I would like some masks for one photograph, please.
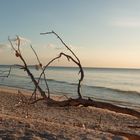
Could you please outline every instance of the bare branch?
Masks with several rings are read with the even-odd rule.
[[[42,89],[38,84],[35,78],[29,69],[27,64],[22,55],[20,52],[20,46],[18,46],[18,50],[16,50],[11,40],[10,39],[9,37],[8,39],[10,43],[12,48],[14,49],[16,57],[20,58],[20,59],[24,65],[22,68],[26,71],[28,75],[31,79],[33,82],[35,86],[36,88],[37,86],[37,88],[41,94],[42,97],[46,98],[46,94],[45,93]],[[18,42],[18,45],[20,45],[20,42]]]
[[[77,66],[78,64],[79,70],[80,68],[81,78],[79,80],[78,85],[78,89],[77,90],[79,98],[82,98],[80,90],[81,86],[81,81],[83,80],[83,76],[84,76],[83,70],[80,64],[73,58],[69,55],[66,54],[62,52],[59,54],[60,55],[56,57],[51,60],[44,68],[41,74],[40,75],[38,82],[38,84],[40,80],[42,75],[48,66],[56,60],[62,57],[63,56],[65,56],[68,60],[72,60]]]
[[[30,46],[34,53],[40,66],[41,68],[42,66],[42,65],[36,52],[32,46],[31,44]]]
[[[16,53],[16,50],[11,41],[9,35],[8,37],[8,41],[9,41],[11,46]]]
[[[30,46],[34,53],[36,57],[39,64],[39,66],[42,70],[43,71],[42,65],[36,52],[32,46],[31,44]],[[48,91],[48,97],[50,97],[50,93],[49,88],[47,81],[47,79],[45,73],[46,72],[43,72],[44,78],[45,83]],[[34,94],[35,92],[37,87],[35,87]]]
[[[66,44],[60,37],[56,32],[52,31],[51,32],[41,33],[39,34],[41,35],[50,34],[54,34],[61,42],[68,50],[72,53],[79,63],[80,63],[80,61],[78,57],[76,55],[70,48],[70,46],[69,48],[67,44],[66,46]]]
[[[18,35],[16,40],[17,42],[16,46],[14,46],[11,40],[9,39],[11,38],[8,38],[9,42],[10,42],[11,46],[15,52],[16,57],[17,57],[22,61],[23,65],[24,66],[20,66],[21,69],[25,69],[23,70],[26,71],[28,75],[31,79],[35,86],[34,93],[33,91],[31,98],[30,98],[31,100],[34,95],[35,97],[34,99],[36,100],[37,89],[38,89],[41,94],[41,95],[43,98],[47,98],[45,93],[40,86],[39,83],[43,74],[44,78],[44,80],[47,88],[48,90],[48,100],[50,97],[50,93],[45,73],[46,68],[52,63],[56,60],[62,57],[62,56],[66,57],[68,61],[71,61],[75,63],[79,68],[80,78],[78,83],[78,87],[77,90],[79,98],[82,98],[80,88],[81,90],[81,81],[83,80],[84,76],[83,68],[82,67],[79,59],[75,54],[57,34],[53,31],[52,32],[42,33],[43,34],[54,34],[68,50],[71,52],[72,56],[62,52],[56,57],[54,58],[50,61],[43,67],[42,66],[42,65],[36,52],[32,46],[31,44],[30,46],[36,57],[39,64],[38,66],[42,69],[42,71],[37,81],[34,76],[35,75],[33,75],[28,67],[27,63],[26,62],[21,53],[20,48],[20,39]],[[37,99],[37,100],[41,100],[39,99]]]
[[[18,51],[21,55],[20,48],[20,39],[18,35],[17,36],[17,41]]]
[[[49,67],[47,66],[55,60],[61,57],[61,55],[64,55],[68,60],[69,62],[70,60],[70,59],[76,64],[77,64],[80,70],[79,69],[79,74],[81,74],[80,77],[78,84],[78,89],[77,90],[79,98],[82,98],[81,93],[81,83],[84,77],[84,72],[81,64],[79,59],[76,55],[70,48],[70,46],[69,48],[67,44],[66,46],[66,44],[62,39],[56,32],[52,31],[51,32],[41,33],[40,32],[41,35],[50,34],[54,34],[61,42],[72,54],[75,58],[75,59],[72,57],[64,53],[59,53],[61,54],[57,57],[51,60],[45,67]]]

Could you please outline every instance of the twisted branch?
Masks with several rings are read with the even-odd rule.
[[[8,36],[8,39],[10,43],[11,46],[15,52],[16,57],[20,58],[21,62],[22,60],[23,65],[21,65],[21,68],[25,70],[26,71],[28,75],[31,79],[35,86],[36,88],[37,86],[37,88],[41,94],[42,97],[45,98],[46,98],[46,94],[45,93],[42,89],[38,84],[36,80],[35,79],[35,78],[29,69],[27,64],[22,55],[20,49],[20,41],[19,37],[17,37],[18,45],[18,49],[15,48],[12,42]]]
[[[51,65],[49,64],[51,63],[55,60],[61,57],[61,55],[64,55],[68,60],[68,62],[70,58],[77,66],[78,64],[78,66],[80,70],[79,69],[80,78],[78,84],[78,89],[77,90],[79,98],[82,98],[81,93],[81,82],[82,82],[84,77],[84,73],[81,63],[79,59],[76,55],[70,48],[70,46],[69,48],[67,44],[66,46],[66,44],[62,39],[56,32],[52,31],[51,32],[41,33],[40,32],[41,35],[50,34],[54,34],[60,41],[71,53],[75,58],[75,59],[69,55],[68,55],[64,53],[59,53],[61,54],[57,57],[53,59],[46,65],[44,69],[45,69],[49,66],[47,65]]]
[[[32,46],[31,44],[30,46],[34,53],[36,57],[39,64],[39,66],[43,72],[44,79],[48,92],[48,97],[50,97],[50,92],[49,87],[47,81],[46,75],[44,71],[43,70],[42,65],[36,52]],[[36,86],[34,90],[33,94],[36,92],[37,86]],[[39,82],[38,83],[39,85]]]

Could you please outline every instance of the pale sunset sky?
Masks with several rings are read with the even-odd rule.
[[[51,59],[62,51],[67,52],[56,37],[52,35],[42,36],[40,34],[41,32],[45,32],[53,30],[60,35],[67,45],[69,45],[72,49],[77,55],[81,61],[82,65],[86,67],[95,67],[140,68],[140,0],[0,0],[0,64],[8,64],[21,63],[13,54],[8,42],[8,36],[14,38],[16,34],[28,40],[24,42],[21,48],[25,57],[29,64],[36,64],[35,57],[28,44],[31,43],[37,52],[39,57],[41,61],[45,64]],[[72,63],[67,63],[63,60],[58,61],[54,65],[72,66]]]

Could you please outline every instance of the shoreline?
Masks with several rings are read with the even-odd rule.
[[[28,97],[30,97],[32,93],[32,91],[27,89],[23,89],[14,87],[4,86],[0,86],[0,94],[2,92],[10,94],[18,95],[18,90],[24,95]],[[52,93],[54,94],[51,94],[51,98],[57,100],[61,100],[59,99],[63,100],[67,98],[62,94],[63,95],[56,94]],[[37,92],[38,96],[37,94],[38,98],[41,98],[41,96],[39,92]]]
[[[108,103],[118,106],[126,108],[128,108],[138,111],[140,111],[140,106],[138,105],[133,105],[127,102],[117,101],[102,99],[97,98],[93,97],[90,97],[92,99],[96,101],[107,103]],[[3,91],[11,93],[17,93],[19,89],[23,94],[30,96],[32,94],[32,90],[20,88],[7,86],[0,85],[0,91]],[[52,98],[57,100],[57,98],[67,99],[65,97],[66,93],[61,93],[63,94],[57,93],[59,94],[55,93],[51,93],[51,96]],[[88,98],[88,96],[83,96],[83,98],[86,98],[84,99]],[[37,96],[40,97],[40,95]],[[40,94],[39,91],[38,93]]]
[[[4,89],[2,90],[0,87],[0,129],[1,133],[0,134],[0,138],[14,138],[21,139],[19,138],[36,139],[40,140],[44,138],[57,139],[78,139],[76,140],[85,139],[101,139],[105,138],[108,139],[119,138],[125,140],[131,137],[135,138],[140,139],[140,119],[130,115],[126,114],[118,113],[105,109],[93,107],[84,107],[80,106],[76,107],[50,107],[46,105],[44,101],[40,101],[35,104],[28,106],[25,105],[21,106],[16,106],[19,102],[16,90]],[[28,109],[28,117],[26,112]]]

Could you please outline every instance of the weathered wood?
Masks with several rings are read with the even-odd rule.
[[[81,105],[85,107],[91,106],[104,109],[108,109],[108,110],[117,112],[118,113],[122,113],[134,116],[138,118],[140,118],[140,112],[137,111],[129,108],[122,107],[115,105],[114,105],[110,103],[102,102],[89,99],[91,98],[87,99],[74,99],[70,98],[70,99],[62,101],[58,101],[51,99],[46,99],[46,104],[49,106],[56,106],[60,107],[71,106],[77,106]]]

